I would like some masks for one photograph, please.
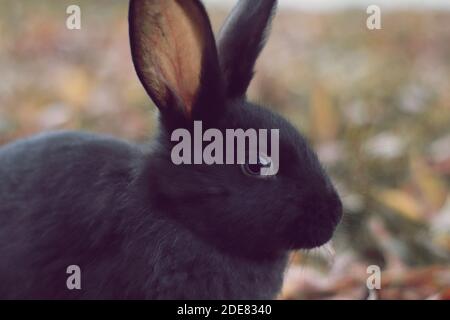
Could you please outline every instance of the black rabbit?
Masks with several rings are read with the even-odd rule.
[[[340,199],[314,153],[297,130],[281,117],[245,99],[245,93],[253,75],[254,64],[263,46],[276,5],[276,0],[240,0],[225,23],[216,44],[207,14],[202,4],[196,0],[131,0],[129,18],[132,57],[140,80],[160,111],[160,132],[152,143],[144,147],[104,136],[75,132],[46,133],[4,146],[0,150],[0,298],[91,299],[273,299],[280,289],[289,250],[319,246],[329,241],[342,215]],[[279,129],[279,172],[274,176],[261,176],[250,164],[176,165],[172,162],[171,151],[175,143],[171,141],[171,133],[178,128],[192,130],[194,120],[202,121],[204,128],[230,129]],[[75,264],[81,269],[81,289],[68,290],[66,268]]]

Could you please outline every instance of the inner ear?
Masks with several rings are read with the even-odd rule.
[[[203,7],[198,1],[168,0],[153,1],[149,0],[132,0],[130,6],[130,36],[133,59],[138,75],[146,90],[161,111],[173,108],[179,108],[186,115],[190,116],[200,91],[202,79],[202,75],[210,62],[217,56],[209,20]],[[212,60],[208,55],[214,56]]]

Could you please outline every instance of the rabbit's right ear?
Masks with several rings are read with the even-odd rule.
[[[206,110],[195,110],[199,106],[203,108],[215,107],[220,101],[220,93],[222,89],[221,75],[213,32],[206,12],[199,0],[130,0],[129,17],[130,41],[133,60],[138,75],[147,92],[163,114],[176,114],[188,119],[193,118],[194,112],[204,113]]]
[[[226,90],[228,97],[233,98],[244,96],[251,81],[253,76],[255,62],[264,46],[272,18],[276,10],[277,0],[239,0],[233,10],[230,14],[220,32],[218,39],[218,46],[219,58],[224,76],[226,85]]]

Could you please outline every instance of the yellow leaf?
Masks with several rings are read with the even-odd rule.
[[[77,107],[81,107],[86,105],[92,85],[91,81],[87,72],[81,69],[77,68],[73,68],[66,73],[63,78],[65,78],[61,82],[61,87],[60,91],[62,96],[63,101],[70,105]]]
[[[414,197],[405,191],[393,189],[389,189],[380,191],[375,194],[376,198],[384,205],[405,218],[417,222],[422,222],[424,219],[420,205]]]
[[[336,138],[339,128],[339,121],[337,111],[328,92],[320,86],[316,86],[313,91],[311,106],[310,120],[311,126],[311,134],[314,140],[318,142],[327,142]]]
[[[446,186],[438,175],[433,172],[432,169],[421,159],[417,158],[412,160],[411,165],[411,171],[412,177],[414,182],[418,188],[424,200],[430,208],[431,210],[436,211],[440,209],[444,205],[448,195],[448,191]]]

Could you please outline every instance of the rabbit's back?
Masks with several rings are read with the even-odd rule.
[[[38,283],[48,286],[54,281],[59,282],[58,287],[65,289],[65,268],[71,265],[81,265],[94,257],[100,261],[104,255],[114,254],[115,242],[121,242],[118,230],[121,226],[121,211],[133,210],[131,202],[126,200],[129,186],[133,177],[133,172],[143,156],[138,147],[112,138],[84,133],[64,132],[43,134],[0,147],[0,297],[14,296],[15,288],[23,293],[27,285],[34,286]],[[45,273],[51,277],[59,273],[59,279],[45,279]],[[32,291],[45,292],[45,288],[37,286]],[[74,257],[73,261],[64,261],[65,257]]]
[[[108,189],[103,192],[91,192],[93,200],[103,194],[111,194],[114,183],[124,184],[131,178],[132,171],[144,158],[138,146],[109,137],[79,132],[53,132],[38,135],[30,138],[21,140],[5,146],[0,147],[0,219],[15,212],[29,212],[39,210],[46,210],[52,212],[56,210],[55,206],[46,208],[49,204],[48,198],[53,199],[52,203],[57,203],[57,197],[76,198],[78,193],[84,195],[100,187]],[[25,204],[24,199],[28,200]]]

